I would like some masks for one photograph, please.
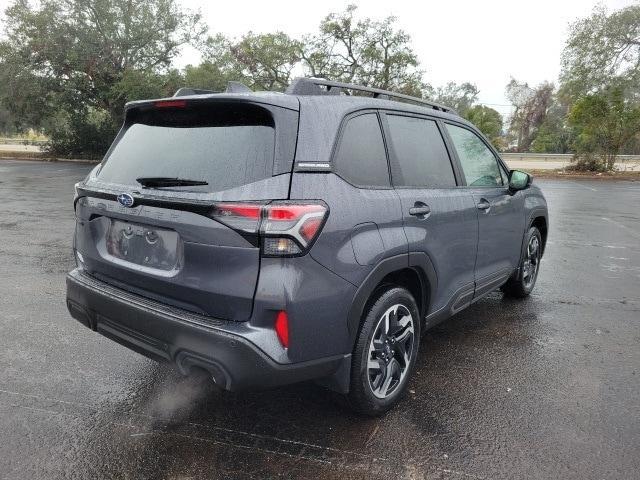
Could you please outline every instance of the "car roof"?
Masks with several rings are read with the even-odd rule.
[[[367,96],[337,94],[315,95],[294,94],[266,91],[265,92],[217,93],[208,93],[130,102],[126,104],[126,109],[162,102],[182,100],[246,102],[270,105],[300,112],[299,121],[296,162],[329,162],[336,138],[342,122],[346,116],[361,110],[376,110],[423,115],[464,124],[476,131],[475,127],[459,115],[422,105],[416,105],[411,103]]]

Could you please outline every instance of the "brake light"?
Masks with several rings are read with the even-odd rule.
[[[262,215],[262,209],[264,205],[259,203],[242,203],[222,202],[215,205],[211,217],[220,222],[237,231],[250,234],[258,234],[259,228]]]
[[[186,101],[184,100],[167,100],[165,101],[159,101],[154,103],[155,108],[185,108],[186,106]]]
[[[215,206],[211,216],[215,219],[236,230],[244,233],[260,235],[262,239],[262,251],[264,255],[273,256],[299,255],[305,253],[313,242],[318,237],[328,213],[328,208],[323,203],[317,202],[311,203],[284,201],[265,204],[246,202],[220,202]]]
[[[279,311],[276,317],[274,327],[278,338],[280,342],[284,348],[289,348],[289,333],[288,316],[285,311]]]
[[[262,205],[257,204],[231,203],[217,204],[217,214],[224,217],[237,217],[258,220],[261,215]]]

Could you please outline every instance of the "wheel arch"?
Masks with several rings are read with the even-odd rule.
[[[512,275],[510,278],[518,278],[521,272],[520,264],[527,248],[527,234],[530,228],[534,226],[539,229],[542,239],[542,245],[541,256],[544,254],[548,230],[548,217],[546,209],[534,209],[529,213],[528,220],[526,223],[526,227],[523,233],[521,248],[521,252],[519,262]]]
[[[397,285],[408,289],[412,294],[417,302],[422,323],[428,313],[434,296],[437,283],[437,278],[433,264],[425,252],[413,252],[406,254],[387,258],[378,263],[359,287],[353,299],[348,318],[348,328],[352,345],[354,345],[360,329],[363,314],[370,301],[374,298],[374,294],[384,285]]]
[[[533,226],[535,226],[540,232],[542,238],[542,242],[541,255],[543,255],[545,250],[547,238],[548,228],[547,219],[545,215],[538,215],[532,217],[529,223],[527,230]]]

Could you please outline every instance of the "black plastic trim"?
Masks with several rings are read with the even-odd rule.
[[[71,315],[86,326],[129,348],[153,359],[174,363],[183,374],[188,374],[193,367],[201,368],[209,372],[214,380],[223,388],[234,391],[239,390],[271,387],[331,376],[345,368],[345,364],[350,364],[350,354],[344,354],[308,361],[290,364],[277,363],[258,347],[238,333],[225,330],[226,326],[238,323],[207,317],[207,323],[202,322],[200,316],[141,298],[93,279],[77,269],[67,274],[67,305]]]

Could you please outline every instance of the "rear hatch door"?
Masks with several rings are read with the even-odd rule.
[[[290,99],[285,107],[248,99],[206,97],[140,103],[128,108],[124,126],[101,164],[79,185],[75,204],[77,220],[75,244],[79,263],[92,275],[112,284],[171,305],[218,318],[242,321],[250,317],[260,264],[259,241],[246,223],[257,222],[251,215],[234,216],[233,202],[262,204],[274,200],[287,199],[297,131],[298,113]]]

